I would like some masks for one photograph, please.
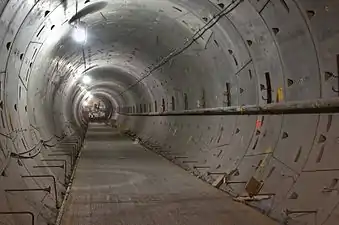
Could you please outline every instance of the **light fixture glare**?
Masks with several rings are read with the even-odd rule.
[[[81,43],[85,43],[87,38],[87,34],[86,29],[85,29],[81,27],[78,27],[74,29],[73,32],[73,38],[76,42]]]
[[[83,75],[82,82],[85,84],[90,84],[92,80],[91,77],[90,77],[86,75],[84,77]]]

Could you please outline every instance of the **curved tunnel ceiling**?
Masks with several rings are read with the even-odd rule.
[[[38,155],[16,164],[7,164],[13,151],[20,154],[47,140],[56,144],[59,137],[82,137],[86,126],[81,113],[81,106],[88,94],[92,93],[110,103],[113,109],[112,119],[117,122],[120,129],[135,133],[147,145],[155,144],[172,153],[165,156],[207,182],[212,184],[217,178],[216,172],[237,172],[229,179],[240,183],[225,185],[220,188],[234,196],[243,195],[247,191],[243,183],[253,178],[263,183],[259,194],[270,194],[268,200],[254,202],[250,204],[280,222],[290,218],[285,209],[317,213],[317,224],[333,225],[339,213],[338,181],[339,177],[338,148],[338,118],[335,112],[287,115],[167,116],[146,116],[139,113],[153,113],[223,107],[258,105],[263,106],[276,103],[305,102],[338,98],[339,49],[337,21],[339,16],[339,6],[336,0],[164,0],[66,1],[50,0],[30,1],[10,0],[0,2],[1,21],[0,26],[1,44],[0,57],[1,117],[1,157],[0,167],[4,184],[0,186],[0,194],[3,211],[16,208],[15,199],[3,191],[10,186],[17,185],[29,188],[30,184],[18,175],[32,170],[36,164],[47,156],[47,152],[35,150]],[[202,163],[205,167],[201,169],[170,157],[179,154]],[[86,43],[77,43],[72,36],[74,31],[80,28],[86,30]],[[294,222],[302,224],[313,224],[313,216],[295,217],[291,216]],[[83,76],[89,76],[93,82],[84,85]],[[43,225],[48,219],[44,217],[38,221]],[[41,172],[54,173],[53,171],[41,169]]]

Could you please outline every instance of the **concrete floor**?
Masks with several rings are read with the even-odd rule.
[[[168,225],[180,224],[185,225],[193,224],[198,225],[272,225],[276,223],[258,212],[244,205],[232,201],[231,197],[201,181],[165,159],[144,148],[121,134],[115,129],[99,124],[90,124],[76,172],[70,195],[66,203],[65,210],[62,221],[62,225],[85,225],[90,224],[101,225],[105,224],[116,225],[151,225],[155,224]]]

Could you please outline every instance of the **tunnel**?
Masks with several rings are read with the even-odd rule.
[[[160,224],[218,224],[241,225],[250,224],[337,225],[339,220],[339,98],[339,0],[67,0],[1,0],[0,5],[0,148],[0,224],[10,225],[109,224],[141,225]],[[94,104],[105,110],[100,121],[92,121],[85,108]]]

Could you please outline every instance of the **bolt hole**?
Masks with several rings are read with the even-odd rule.
[[[298,199],[299,195],[295,192],[294,192],[290,195],[289,199]]]
[[[334,77],[334,78],[338,77],[331,72],[325,71],[325,81],[327,81],[331,78]]]
[[[24,54],[22,52],[20,55],[20,60],[24,60],[23,59]]]
[[[318,141],[318,143],[324,143],[325,142],[327,138],[323,135],[320,135]]]
[[[55,26],[56,25],[52,25],[50,29],[53,30]]]
[[[273,31],[276,36],[280,31],[280,29],[278,28],[272,28]]]
[[[17,104],[14,104],[14,108],[16,112],[17,110]]]
[[[44,14],[44,18],[45,17],[51,12],[48,10],[46,10]]]
[[[3,171],[1,175],[2,176],[7,177],[7,175],[5,171]]]
[[[283,139],[289,138],[288,137],[288,133],[287,132],[283,132],[282,140]]]
[[[338,183],[339,179],[335,178],[334,178],[331,183],[330,186],[330,188],[334,188]]]
[[[11,46],[11,42],[7,42],[6,46],[7,50],[9,50]]]
[[[295,82],[291,79],[289,79],[287,80],[288,86],[288,87],[292,86],[294,83]]]
[[[201,18],[206,22],[208,22],[208,18],[206,17]]]
[[[308,10],[307,13],[308,18],[311,19],[315,16],[315,11],[311,10]]]
[[[183,11],[179,8],[174,6],[171,7],[180,12],[181,12]]]
[[[84,3],[86,4],[90,2],[90,0],[86,0]]]
[[[252,46],[253,42],[251,40],[247,40],[247,44],[250,46]]]
[[[223,3],[219,3],[218,6],[223,9],[225,6]]]

